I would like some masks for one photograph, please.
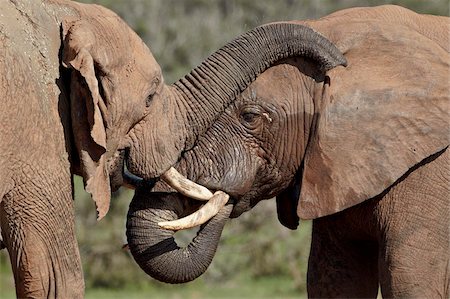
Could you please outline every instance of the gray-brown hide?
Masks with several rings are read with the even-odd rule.
[[[18,296],[55,297],[82,297],[83,291],[82,273],[74,233],[71,173],[83,175],[86,191],[91,193],[96,205],[99,219],[108,212],[111,191],[123,184],[122,171],[125,163],[132,172],[147,179],[152,179],[161,175],[179,159],[183,151],[192,148],[199,134],[203,133],[223,110],[263,71],[281,59],[302,55],[317,60],[321,69],[326,70],[345,63],[344,57],[328,40],[308,27],[292,24],[275,24],[256,28],[225,45],[182,79],[170,86],[165,85],[158,65],[149,50],[132,30],[114,13],[100,6],[80,4],[72,1],[1,1],[2,13],[0,19],[0,57],[1,75],[0,96],[2,103],[0,114],[0,213],[2,237],[11,257]]]
[[[341,11],[318,20],[295,23],[309,26],[329,39],[344,54],[349,64],[346,68],[338,66],[325,73],[318,68],[315,60],[300,58],[287,60],[261,74],[215,121],[204,134],[200,136],[192,149],[184,153],[176,167],[189,178],[214,190],[223,190],[231,195],[235,202],[231,217],[236,217],[254,206],[258,201],[276,196],[279,219],[288,228],[297,228],[299,218],[314,219],[313,239],[308,276],[308,292],[311,297],[376,297],[379,283],[384,297],[449,297],[450,193],[449,162],[450,126],[450,63],[449,18],[421,15],[396,6],[384,6],[374,8],[358,8]],[[156,228],[143,207],[138,213],[130,209],[128,231],[130,247],[137,246],[144,253],[148,243],[138,233],[155,236],[161,235],[164,230]],[[153,194],[140,189],[133,200],[133,207],[143,200],[154,201],[167,195]],[[168,253],[154,244],[151,258]],[[150,222],[145,228],[134,229],[133,220],[140,224]],[[149,208],[148,213],[160,218],[162,213]],[[176,274],[165,273],[167,281],[172,281]]]
[[[0,1],[1,12],[0,21],[0,218],[2,239],[9,253],[15,279],[17,296],[21,298],[83,298],[84,285],[79,253],[75,237],[72,172],[83,176],[87,191],[91,193],[96,204],[99,218],[103,217],[109,208],[110,180],[113,188],[122,183],[122,158],[129,130],[149,112],[146,107],[147,97],[153,93],[154,78],[161,73],[149,50],[135,33],[114,13],[100,6],[79,4],[71,1]]]

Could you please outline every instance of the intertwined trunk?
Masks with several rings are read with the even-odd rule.
[[[173,236],[174,232],[160,228],[157,223],[163,221],[168,221],[176,219],[185,212],[184,204],[179,195],[171,193],[152,193],[142,188],[138,188],[130,206],[127,223],[127,237],[130,250],[135,260],[144,271],[152,277],[161,281],[169,283],[183,283],[193,280],[205,272],[213,259],[224,226],[233,206],[226,206],[212,219],[201,227],[197,235],[187,247],[181,248],[176,244]]]

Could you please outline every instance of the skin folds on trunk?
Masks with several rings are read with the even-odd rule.
[[[149,275],[158,280],[169,283],[182,283],[192,281],[206,271],[214,256],[224,226],[232,210],[232,205],[227,205],[221,209],[217,215],[201,227],[196,237],[186,248],[180,248],[175,242],[173,237],[174,231],[162,229],[157,224],[161,221],[168,221],[176,219],[185,213],[183,203],[178,195],[171,193],[151,193],[144,189],[138,187],[131,203],[127,218],[127,237],[130,250],[134,258],[141,268]]]

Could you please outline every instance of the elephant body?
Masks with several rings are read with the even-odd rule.
[[[121,176],[122,168],[119,150],[123,149],[125,136],[132,126],[142,118],[148,89],[151,83],[151,75],[137,66],[136,61],[148,66],[156,64],[149,50],[131,29],[114,13],[100,6],[81,4],[69,1],[11,1],[1,0],[0,35],[0,213],[1,233],[4,245],[9,253],[15,279],[17,296],[31,298],[55,297],[68,298],[82,298],[84,293],[84,285],[79,253],[75,236],[72,173],[82,175],[97,204],[99,217],[103,217],[109,207],[110,187],[110,177]],[[131,123],[122,119],[122,112],[130,119]],[[120,180],[111,184],[113,188],[120,184]],[[108,84],[115,85],[113,90]]]
[[[68,97],[60,87],[60,65],[58,57],[60,45],[56,42],[59,38],[60,32],[55,20],[41,6],[37,1],[29,2],[30,6],[21,8],[24,14],[9,1],[2,1],[1,36],[1,53],[0,62],[1,74],[0,151],[0,214],[2,235],[12,263],[18,297],[39,297],[54,296],[83,297],[84,286],[79,253],[75,236],[72,179],[70,160],[70,104]],[[25,17],[27,14],[34,23]]]
[[[382,6],[371,8],[358,8],[340,11],[318,20],[292,22],[312,28],[333,43],[345,57],[348,66],[339,65],[327,71],[319,68],[317,59],[298,57],[284,60],[264,72],[228,106],[217,117],[204,133],[199,135],[193,147],[185,151],[175,167],[187,177],[212,190],[222,190],[230,195],[233,208],[229,217],[234,218],[249,210],[261,200],[276,197],[279,221],[287,227],[295,230],[301,219],[313,219],[313,234],[308,273],[308,294],[313,297],[376,297],[379,285],[384,297],[449,297],[450,194],[449,171],[450,88],[449,84],[450,52],[448,31],[450,20],[445,17],[421,15],[397,6]],[[128,242],[136,260],[148,258],[144,263],[168,252],[166,247],[147,242],[144,234],[162,236],[166,231],[151,224],[151,215],[159,215],[164,209],[147,207],[135,212],[139,201],[157,201],[168,196],[140,187],[132,202],[127,228]],[[152,257],[145,256],[146,248],[152,248]],[[224,221],[222,214],[210,221]],[[152,275],[152,266],[144,268]],[[185,196],[177,195],[184,204]]]
[[[341,212],[313,220],[313,228],[311,249],[308,266],[308,294],[312,297],[376,297],[380,285],[383,297],[394,298],[416,297],[421,298],[448,298],[450,277],[448,273],[450,245],[449,235],[450,209],[449,197],[450,193],[450,150],[447,149],[430,157],[424,163],[410,171],[395,184],[382,194]]]

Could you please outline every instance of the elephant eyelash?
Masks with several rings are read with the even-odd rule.
[[[268,113],[262,113],[263,116],[267,119],[269,123],[272,123],[273,119],[270,117]]]
[[[147,97],[145,101],[145,105],[147,109],[151,104],[153,100],[153,97],[154,93],[153,93],[148,96]]]
[[[160,83],[160,79],[157,77],[153,79],[152,84],[151,93],[147,96],[145,105],[146,105],[147,109],[150,106],[153,100],[153,97],[156,92],[157,89]]]
[[[260,116],[259,114],[251,112],[245,112],[241,114],[241,120],[249,124],[255,122]]]

